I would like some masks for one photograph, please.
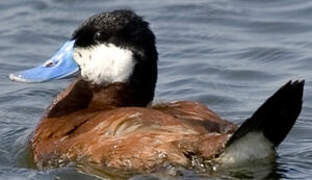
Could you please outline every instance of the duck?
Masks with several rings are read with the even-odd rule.
[[[296,80],[287,82],[270,97],[248,118],[239,126],[220,117],[205,105],[191,101],[182,101],[153,103],[157,78],[158,55],[155,36],[149,26],[148,22],[131,10],[122,9],[101,13],[93,16],[84,21],[74,32],[70,41],[66,43],[56,55],[39,67],[9,75],[11,80],[30,82],[40,82],[67,77],[72,74],[76,74],[71,84],[57,95],[42,117],[30,138],[30,147],[33,161],[39,169],[63,167],[72,164],[87,172],[123,175],[157,172],[168,167],[182,167],[188,169],[199,169],[214,170],[224,167],[231,167],[249,162],[266,161],[272,161],[276,156],[276,148],[285,138],[295,123],[302,109],[304,84],[304,80]],[[44,73],[45,77],[40,79],[40,73]],[[59,72],[63,71],[56,76],[53,71]],[[66,68],[60,68],[66,63]]]

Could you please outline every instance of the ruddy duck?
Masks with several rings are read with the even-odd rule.
[[[58,95],[49,107],[34,132],[30,142],[34,161],[39,168],[64,166],[70,162],[78,163],[86,172],[92,168],[109,174],[115,171],[122,172],[140,173],[153,172],[168,166],[180,166],[192,169],[202,168],[206,169],[218,167],[235,165],[246,162],[274,158],[275,154],[274,150],[284,139],[294,124],[301,110],[304,81],[290,81],[283,86],[271,97],[249,118],[239,127],[232,123],[222,119],[215,113],[203,105],[195,102],[184,101],[156,104],[152,104],[157,77],[157,62],[158,58],[154,35],[147,22],[130,10],[117,10],[99,14],[91,17],[83,23],[73,34],[71,41],[67,42],[55,56],[40,67],[10,75],[12,80],[37,81],[43,81],[65,77],[80,70],[79,76],[74,80],[70,86]],[[45,73],[44,78],[39,79],[41,73]],[[61,68],[63,64],[67,64],[66,68]],[[62,73],[53,74],[55,70]]]

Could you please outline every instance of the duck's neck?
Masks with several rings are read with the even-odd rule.
[[[145,92],[148,90],[142,86],[141,88],[132,86],[126,83],[114,83],[107,85],[94,85],[87,82],[81,79],[77,79],[72,82],[72,84],[57,96],[51,106],[48,108],[47,115],[49,117],[61,116],[70,113],[83,109],[88,109],[96,111],[101,110],[114,108],[118,107],[135,106],[146,106],[153,98],[154,92]]]
[[[138,89],[126,83],[114,83],[105,86],[91,85],[88,86],[91,91],[92,91],[93,97],[91,101],[90,100],[89,108],[98,108],[110,106],[118,107],[129,106],[146,106],[152,99],[148,100],[143,96],[142,91],[145,89]]]

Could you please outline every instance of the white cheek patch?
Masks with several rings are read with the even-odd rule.
[[[133,71],[135,64],[133,57],[133,53],[129,50],[120,48],[112,44],[102,44],[94,46],[88,48],[75,48],[73,56],[74,59],[80,67],[81,71],[81,75],[84,79],[93,83],[98,84],[118,82],[126,82],[129,78]]]

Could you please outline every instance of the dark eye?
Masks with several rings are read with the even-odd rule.
[[[94,36],[94,40],[99,41],[104,41],[108,39],[109,37],[110,36],[106,33],[102,31],[99,31],[95,33]]]

